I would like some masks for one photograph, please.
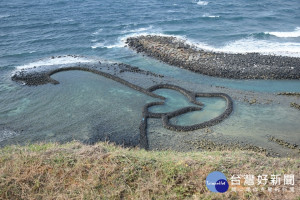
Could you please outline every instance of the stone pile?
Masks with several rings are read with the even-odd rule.
[[[206,51],[199,49],[194,46],[189,44],[182,40],[175,37],[171,37],[151,35],[141,36],[127,38],[126,42],[129,47],[137,51],[169,64],[172,65],[206,75],[218,77],[238,79],[300,79],[300,58],[269,55],[263,55],[256,53],[236,54]]]

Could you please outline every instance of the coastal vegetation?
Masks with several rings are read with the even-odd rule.
[[[88,146],[78,142],[71,142],[64,144],[50,143],[30,144],[23,146],[7,146],[0,149],[0,199],[7,199],[280,199],[296,199],[300,197],[298,180],[300,164],[299,158],[277,158],[267,157],[263,154],[251,151],[230,150],[222,151],[188,152],[160,151],[148,151],[137,148],[126,148],[103,142]],[[222,193],[212,193],[205,187],[205,179],[209,173],[217,170],[223,172],[227,177],[229,185],[231,176],[235,174],[252,174],[256,176],[260,174],[294,174],[296,178],[293,192],[283,190],[270,192],[266,190],[232,192],[230,186],[229,191]]]

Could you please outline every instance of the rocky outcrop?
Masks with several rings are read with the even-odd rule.
[[[205,51],[197,48],[176,37],[171,37],[151,35],[147,35],[145,36],[129,37],[126,42],[129,47],[137,51],[169,64],[172,65],[206,75],[218,77],[240,79],[300,79],[300,58],[269,55],[262,55],[257,53],[235,54]]]
[[[300,104],[298,104],[294,102],[292,102],[291,104],[290,102],[290,107],[293,107],[299,110],[300,112]]]

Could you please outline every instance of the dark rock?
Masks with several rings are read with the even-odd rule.
[[[169,64],[190,70],[194,72],[217,77],[241,79],[300,79],[300,58],[268,55],[262,55],[257,53],[237,54],[204,51],[188,44],[184,41],[174,37],[146,35],[147,36],[129,37],[126,42],[130,48],[134,49],[139,53],[141,52],[147,55]]]

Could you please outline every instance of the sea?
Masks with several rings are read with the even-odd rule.
[[[142,105],[154,99],[115,82],[86,72],[63,72],[53,76],[60,84],[29,87],[13,82],[10,77],[16,70],[44,66],[53,67],[83,63],[87,64],[101,61],[126,63],[156,73],[179,80],[192,82],[198,84],[220,86],[243,91],[267,93],[288,92],[300,92],[300,80],[234,80],[210,77],[194,73],[162,63],[136,53],[124,45],[127,37],[147,34],[158,35],[175,36],[194,44],[199,48],[212,51],[236,53],[247,53],[252,52],[282,56],[300,57],[300,0],[285,1],[281,0],[224,0],[214,1],[184,0],[154,0],[150,1],[140,0],[113,0],[109,1],[99,0],[54,0],[50,1],[42,0],[24,1],[20,0],[6,1],[0,0],[0,145],[48,141],[67,142],[72,140],[89,141],[109,140],[119,143],[138,145],[140,123]],[[290,140],[300,144],[299,133],[299,115],[296,110],[285,110],[279,106],[266,108],[258,106],[252,109],[247,105],[238,102],[232,118],[217,130],[224,131],[230,135],[255,135],[254,143],[269,134],[281,136],[291,135]],[[171,92],[166,90],[166,95],[173,99],[174,104],[184,101]],[[223,101],[218,105],[222,108]],[[282,113],[279,117],[276,113]]]

